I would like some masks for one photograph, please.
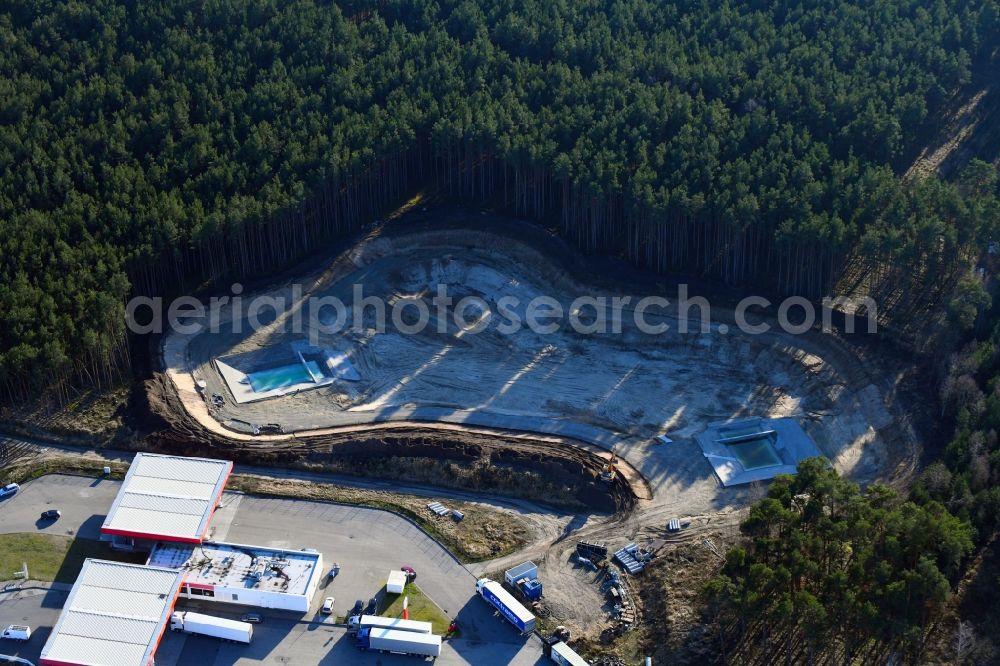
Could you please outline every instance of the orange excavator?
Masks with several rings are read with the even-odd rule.
[[[612,448],[610,460],[603,466],[600,475],[601,480],[609,483],[613,481],[618,473],[616,465],[619,461],[614,448]]]

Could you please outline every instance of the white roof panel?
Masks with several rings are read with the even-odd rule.
[[[89,559],[84,562],[81,572],[68,597],[60,617],[41,652],[41,663],[79,664],[89,666],[148,666],[156,649],[162,630],[173,607],[183,576],[183,572],[154,567]]]
[[[147,619],[105,615],[80,611],[75,611],[68,616],[63,623],[61,630],[62,634],[98,640],[116,633],[135,638],[137,643],[148,644],[158,626],[158,622]]]
[[[77,595],[82,608],[101,613],[122,613],[142,617],[151,617],[157,614],[162,604],[162,599],[156,594],[84,585],[79,588]]]
[[[43,666],[47,659],[52,661],[89,666],[138,665],[146,666],[147,662],[143,660],[146,651],[144,646],[119,642],[114,643],[111,651],[107,642],[103,640],[76,636],[60,636],[59,645],[47,654],[43,652],[42,662]]]
[[[102,559],[93,561],[117,566],[109,566],[91,567],[87,572],[85,584],[89,586],[151,594],[160,594],[168,590],[169,584],[169,577],[165,575],[162,569],[134,566],[122,563],[107,562]],[[82,577],[77,579],[77,584],[81,582]],[[122,575],[128,576],[123,580]]]
[[[232,462],[211,459],[139,453],[134,460],[119,492],[102,526],[102,532],[108,534],[197,543],[203,538],[215,505],[221,494],[232,468]]]
[[[200,516],[204,509],[204,499],[188,499],[183,497],[146,494],[131,489],[123,499],[118,508],[125,508],[158,512],[168,511],[177,514],[189,516]]]
[[[169,513],[165,510],[161,511],[145,511],[128,508],[120,508],[110,529],[140,535],[148,535],[152,538],[159,536],[189,536],[193,538],[200,535],[199,527],[202,522],[202,516],[186,516],[182,514]]]
[[[133,463],[137,468],[136,472],[138,476],[199,483],[214,486],[219,474],[219,468],[227,462],[213,459],[198,458],[142,453],[138,453]]]
[[[153,477],[137,476],[132,479],[130,486],[130,492],[152,495],[168,494],[180,496],[199,497],[204,495],[206,489],[211,490],[215,485],[186,480],[168,479]]]

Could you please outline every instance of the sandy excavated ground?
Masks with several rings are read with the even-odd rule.
[[[559,333],[540,334],[523,327],[515,335],[502,335],[496,328],[506,320],[494,315],[481,333],[463,332],[450,320],[445,333],[438,333],[432,299],[440,283],[455,300],[470,294],[484,298],[496,314],[498,298],[511,295],[521,302],[515,309],[523,319],[526,304],[537,295],[553,296],[566,308],[579,295],[612,295],[578,283],[530,245],[484,231],[448,229],[371,236],[334,260],[325,272],[301,280],[304,296],[336,296],[350,305],[353,284],[363,284],[365,296],[425,299],[433,319],[423,334],[405,335],[389,320],[384,333],[373,330],[374,308],[366,308],[364,325],[356,328],[349,308],[342,332],[317,336],[319,345],[346,353],[363,379],[253,403],[210,408],[193,393],[193,378],[206,380],[209,393],[229,394],[211,362],[213,358],[308,338],[309,331],[291,331],[293,307],[257,333],[226,332],[167,336],[163,350],[168,371],[193,415],[210,427],[245,430],[247,423],[282,423],[285,433],[393,420],[435,420],[563,434],[616,449],[645,475],[658,499],[653,504],[689,515],[739,505],[740,492],[722,490],[692,437],[709,422],[738,417],[801,417],[805,429],[841,472],[863,482],[886,474],[887,456],[880,432],[895,423],[881,389],[852,367],[838,367],[822,357],[822,334],[795,336],[781,333],[753,336],[732,329],[724,335],[715,322],[710,333],[679,334],[671,313],[652,308],[672,329],[660,336],[640,333],[627,310],[621,334],[579,334],[564,323]],[[291,300],[292,286],[285,283],[267,294]],[[676,442],[665,446],[654,438],[665,432]]]

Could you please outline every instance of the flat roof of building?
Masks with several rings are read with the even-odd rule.
[[[93,559],[87,559],[67,599],[62,612],[41,653],[40,663],[45,666],[149,666],[161,638],[181,585],[182,574],[174,570]]]
[[[793,418],[750,418],[740,420],[713,422],[696,437],[704,456],[711,465],[720,482],[726,487],[770,479],[780,474],[797,474],[797,464],[802,460],[823,455],[797,420]]]
[[[226,588],[233,589],[248,589],[293,595],[304,595],[308,593],[310,581],[319,574],[321,555],[317,552],[279,549],[228,543],[206,542],[199,545],[171,543],[158,543],[151,552],[148,561],[150,565],[184,571],[184,584],[193,587],[198,586],[202,589]]]
[[[138,453],[131,465],[122,486],[103,523],[101,533],[145,539],[200,543],[205,537],[211,517],[218,503],[233,466],[231,461],[143,453]]]

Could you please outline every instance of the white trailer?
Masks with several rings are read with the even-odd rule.
[[[373,650],[396,654],[430,657],[439,657],[441,650],[441,637],[437,635],[368,627],[364,627],[357,633],[356,646],[362,650]]]
[[[423,621],[394,618],[371,615],[363,615],[349,617],[347,622],[350,633],[356,633],[360,628],[369,627],[428,634],[432,633],[432,623]]]
[[[171,613],[170,630],[217,638],[226,641],[250,644],[253,633],[253,624],[185,611]]]

